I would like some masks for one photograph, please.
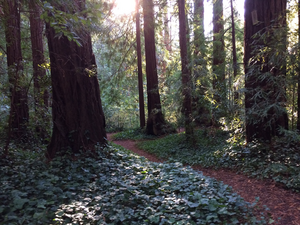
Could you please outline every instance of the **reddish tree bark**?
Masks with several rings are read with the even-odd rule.
[[[30,14],[30,30],[31,36],[32,52],[33,68],[34,84],[35,102],[35,106],[38,107],[42,105],[48,107],[48,102],[49,94],[48,92],[44,87],[42,91],[40,86],[41,81],[46,75],[46,70],[40,66],[45,63],[44,52],[43,34],[44,26],[44,22],[40,19],[41,13],[41,9],[35,0],[30,0],[29,4]]]
[[[211,113],[209,109],[209,102],[205,98],[205,90],[211,85],[207,81],[206,75],[207,73],[207,64],[206,59],[207,52],[205,40],[204,29],[204,0],[194,0],[194,40],[193,73],[195,94],[192,100],[192,105],[195,116],[194,116],[196,124],[200,126],[202,125],[206,125],[210,124],[211,118]]]
[[[31,36],[32,54],[33,68],[34,90],[35,112],[40,121],[36,125],[36,131],[41,139],[45,139],[47,136],[46,125],[48,125],[50,121],[47,121],[45,114],[45,109],[48,109],[49,93],[47,87],[41,86],[42,79],[45,79],[46,74],[46,70],[41,65],[45,63],[44,52],[43,34],[44,26],[44,22],[40,19],[41,13],[41,9],[38,4],[35,0],[30,0],[29,4],[30,14],[30,30]]]
[[[195,0],[194,3],[194,46],[195,44],[194,57],[195,65],[197,66],[202,64],[206,65],[204,59],[206,52],[205,40],[204,29],[204,0]],[[196,73],[196,77],[199,77],[198,73]]]
[[[140,127],[143,128],[144,128],[146,124],[145,121],[144,99],[143,84],[142,62],[141,46],[140,29],[140,21],[139,4],[139,0],[136,0],[136,33],[137,51],[137,55],[138,63],[137,61],[138,67],[138,78],[139,96],[139,100],[140,120]]]
[[[9,81],[12,87],[11,90],[11,104],[9,124],[9,130],[11,130],[8,136],[9,140],[11,136],[14,139],[19,139],[24,138],[27,130],[27,125],[29,117],[29,110],[28,105],[27,90],[24,83],[21,79],[24,77],[23,72],[23,62],[21,48],[20,16],[20,11],[21,3],[17,0],[5,0],[3,5],[5,28],[6,43],[7,53],[7,63],[8,69]]]
[[[213,5],[213,67],[212,65],[213,71],[213,87],[215,92],[214,99],[219,106],[226,104],[226,94],[225,67],[224,63],[225,59],[224,42],[224,31],[223,8],[223,0],[214,0]],[[215,118],[217,121],[222,114],[216,112],[220,110],[215,110]]]
[[[189,58],[188,53],[187,38],[186,33],[187,29],[186,25],[187,25],[185,9],[185,0],[178,0],[179,16],[179,33],[180,45],[182,76],[182,91],[183,99],[182,110],[185,120],[185,130],[187,137],[187,139],[193,139],[193,135],[194,131],[193,132],[192,115],[192,101],[191,90],[191,74],[189,66]]]
[[[147,89],[148,103],[148,118],[147,122],[146,129],[147,134],[158,135],[163,134],[167,132],[165,128],[166,123],[162,112],[159,92],[158,85],[158,80],[156,59],[155,40],[155,34],[154,30],[155,26],[154,19],[154,7],[153,0],[143,0],[144,25],[145,50],[146,60]]]
[[[232,52],[233,60],[234,80],[236,77],[238,72],[237,55],[236,46],[235,29],[234,15],[233,0],[230,0],[231,6],[231,15],[232,33]],[[234,103],[236,104],[238,100],[238,94],[235,89],[234,92]]]
[[[244,61],[246,78],[245,81],[245,87],[247,91],[245,95],[246,125],[246,136],[247,142],[251,142],[255,138],[262,140],[271,140],[272,137],[278,134],[278,128],[281,126],[288,129],[288,119],[286,113],[276,114],[276,110],[272,108],[268,109],[265,116],[253,112],[253,107],[266,108],[266,106],[271,105],[275,103],[275,97],[280,99],[279,101],[285,102],[284,96],[267,95],[267,99],[259,97],[255,98],[254,97],[258,88],[265,93],[275,93],[278,91],[273,84],[265,80],[259,79],[255,73],[249,72],[253,64],[249,64],[249,60],[254,56],[252,43],[257,39],[252,36],[260,31],[268,31],[267,39],[257,44],[264,46],[270,43],[272,39],[272,33],[275,28],[270,29],[270,25],[276,23],[276,29],[281,26],[286,27],[286,0],[270,0],[266,1],[256,0],[245,0],[245,23],[244,42],[245,46]],[[261,68],[259,73],[267,73],[273,76],[281,75],[285,73],[282,69],[278,69],[269,62],[268,55],[264,56],[265,63],[257,61],[255,63]],[[285,37],[281,44],[277,46],[268,46],[268,48],[284,48],[283,51],[287,50]],[[282,83],[278,84],[282,89]]]
[[[298,61],[298,88],[297,93],[298,91],[297,95],[298,93],[297,100],[297,109],[298,107],[297,116],[297,129],[299,134],[300,132],[300,50],[298,47],[298,58],[299,56]],[[299,20],[298,25],[298,44],[300,44],[300,0],[298,2],[298,22]]]
[[[52,111],[53,119],[53,132],[51,140],[47,150],[48,157],[52,158],[58,153],[65,154],[67,150],[71,150],[74,154],[84,150],[93,149],[96,144],[105,145],[106,141],[105,120],[100,97],[100,91],[97,76],[95,57],[92,51],[91,37],[88,31],[82,25],[77,32],[80,37],[80,42],[82,46],[78,46],[74,41],[69,41],[66,36],[57,37],[54,29],[47,24],[46,28],[47,32],[51,66],[51,75],[53,99]],[[77,12],[84,10],[85,1],[74,0],[72,6]],[[58,6],[67,12],[63,2]]]

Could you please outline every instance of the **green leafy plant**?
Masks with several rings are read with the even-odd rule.
[[[243,140],[239,139],[232,143],[232,137],[229,138],[229,133],[219,130],[215,133],[211,133],[207,128],[206,130],[198,130],[196,133],[196,145],[191,145],[185,142],[183,134],[170,135],[163,138],[139,143],[139,147],[164,159],[181,162],[184,164],[193,165],[197,164],[205,167],[224,168],[230,168],[254,177],[271,179],[295,191],[299,192],[300,188],[300,163],[300,153],[298,134],[285,131],[285,136],[280,138],[276,138],[270,143],[261,143],[257,141],[245,145]]]
[[[94,224],[266,224],[268,218],[258,219],[253,214],[253,206],[246,202],[226,185],[204,176],[189,167],[183,167],[181,163],[168,163],[164,164],[152,163],[143,158],[114,147],[108,147],[104,149],[98,148],[95,155],[85,153],[55,158],[52,162],[45,163],[42,150],[32,153],[27,150],[20,150],[16,149],[6,158],[0,159],[0,220],[0,224]]]

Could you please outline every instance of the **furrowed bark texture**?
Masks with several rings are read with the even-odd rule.
[[[146,124],[145,119],[144,99],[143,82],[142,63],[141,45],[140,28],[140,19],[139,6],[139,2],[140,1],[136,0],[136,35],[137,51],[137,55],[138,63],[137,61],[138,67],[138,78],[139,96],[139,100],[140,120],[140,127],[143,128],[144,128]]]
[[[237,76],[238,71],[237,56],[236,43],[235,32],[234,9],[233,4],[233,0],[230,0],[231,8],[231,15],[232,33],[232,51],[233,63],[234,77],[234,81]],[[238,98],[238,92],[236,92],[236,88],[234,88],[234,104],[237,104]]]
[[[187,24],[185,10],[185,0],[178,0],[179,16],[179,31],[181,60],[182,74],[182,91],[183,99],[182,110],[185,120],[185,131],[188,138],[189,139],[191,135],[193,135],[192,113],[191,96],[191,74],[189,66],[189,60],[188,53],[187,40],[186,33],[187,29],[186,24]]]
[[[204,0],[195,0],[194,3],[194,46],[195,44],[194,56],[195,64],[201,66],[201,64],[207,65],[203,62],[203,58],[205,57],[206,51],[205,41],[204,28]],[[196,74],[196,77],[198,77],[198,74]]]
[[[161,107],[160,96],[159,94],[158,83],[157,67],[156,60],[155,39],[154,26],[155,28],[154,19],[154,7],[153,0],[143,0],[144,25],[145,47],[146,65],[147,85],[148,107],[148,118],[147,122],[146,129],[147,134],[160,135],[164,134],[166,132],[164,128],[165,122]]]
[[[96,144],[102,145],[106,144],[105,120],[100,97],[100,91],[97,76],[95,57],[92,51],[92,47],[90,34],[83,28],[80,29],[80,42],[82,46],[78,46],[75,42],[68,40],[66,36],[57,37],[53,28],[47,24],[47,30],[51,67],[51,75],[53,98],[52,112],[53,116],[53,132],[51,141],[48,147],[48,157],[53,158],[59,151],[62,155],[68,150],[74,153],[91,149],[92,151]],[[78,11],[84,9],[84,2],[80,1],[73,1]]]
[[[3,0],[3,9],[5,17],[5,33],[6,39],[7,59],[8,73],[9,77],[9,81],[12,87],[11,90],[11,99],[10,124],[11,134],[8,135],[15,139],[19,139],[26,138],[27,126],[28,121],[29,117],[29,113],[27,93],[27,89],[25,86],[25,81],[21,79],[24,77],[23,72],[23,61],[21,49],[21,43],[20,20],[20,11],[21,3],[17,0]]]
[[[35,129],[41,139],[46,139],[48,135],[46,129],[50,123],[45,115],[45,111],[49,108],[49,93],[47,87],[43,84],[43,80],[46,76],[46,69],[42,66],[45,62],[44,51],[44,44],[43,40],[44,22],[40,18],[42,10],[38,4],[35,0],[30,0],[29,5],[30,15],[29,20],[30,18],[30,29],[31,37],[32,53],[33,69],[34,89],[35,113],[39,119],[43,121],[38,121],[35,125],[36,129]]]
[[[272,137],[278,135],[278,128],[280,127],[288,128],[288,123],[287,114],[283,113],[279,117],[273,108],[269,109],[265,116],[255,114],[255,112],[251,112],[254,106],[261,105],[261,108],[275,103],[275,96],[268,97],[268,99],[258,98],[254,98],[256,91],[259,87],[265,93],[276,93],[277,89],[268,81],[260,79],[255,73],[251,73],[250,69],[254,64],[261,65],[261,73],[269,73],[273,76],[284,75],[284,68],[278,69],[276,65],[271,65],[268,61],[268,56],[265,57],[265,63],[260,62],[256,62],[249,65],[249,60],[254,56],[252,43],[256,39],[253,39],[253,35],[260,31],[265,32],[270,32],[264,43],[258,43],[265,47],[272,39],[272,32],[276,32],[269,27],[275,22],[277,27],[286,25],[286,10],[287,0],[268,0],[264,1],[258,0],[245,0],[245,30],[244,45],[245,51],[244,58],[245,72],[246,76],[245,81],[245,87],[247,91],[245,95],[246,123],[246,136],[247,142],[251,142],[255,138],[263,140],[271,140]],[[286,48],[285,39],[278,42],[278,48]],[[278,100],[285,102],[285,94],[281,94],[284,95]],[[270,126],[265,126],[269,121],[273,121]],[[283,84],[279,84],[284,91]],[[274,46],[270,46],[269,47],[274,48]]]
[[[34,83],[35,105],[37,107],[43,106],[48,107],[48,103],[49,93],[45,88],[41,89],[41,81],[46,75],[46,71],[41,65],[45,63],[44,52],[43,33],[44,27],[44,22],[40,19],[41,13],[41,9],[34,0],[30,0],[29,4],[30,12],[30,27],[31,39],[32,49],[33,67]]]
[[[299,57],[298,60],[298,81],[297,98],[297,105],[298,109],[297,114],[297,129],[299,134],[300,132],[300,50],[297,51],[299,51],[298,56]],[[298,21],[300,21],[300,4],[300,0],[298,2]],[[298,24],[298,43],[300,43],[300,22]]]
[[[213,72],[214,76],[213,81],[213,87],[215,92],[214,96],[214,100],[220,105],[226,105],[226,88],[225,71],[225,67],[224,63],[225,59],[224,42],[224,30],[223,7],[223,0],[214,0],[213,7],[213,67]],[[216,111],[215,109],[215,119],[219,120],[218,119],[222,115]]]
[[[205,93],[207,89],[210,85],[206,75],[207,75],[207,60],[206,62],[207,53],[206,42],[204,32],[204,0],[194,0],[194,41],[193,64],[192,72],[193,76],[193,89],[195,93],[192,99],[192,105],[193,109],[192,110],[194,115],[195,123],[199,126],[205,125],[206,126],[210,124],[211,120],[211,113],[209,109],[209,102],[205,98]]]

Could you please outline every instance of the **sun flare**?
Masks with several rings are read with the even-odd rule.
[[[135,11],[136,1],[137,0],[115,0],[115,6],[113,10],[114,14],[119,15],[126,15],[130,14]]]

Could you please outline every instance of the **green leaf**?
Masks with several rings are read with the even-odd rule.
[[[43,212],[39,213],[40,212],[35,212],[33,216],[34,219],[39,219],[44,217],[44,213]]]
[[[44,209],[46,208],[45,205],[46,204],[48,203],[44,200],[45,201],[39,201],[37,207],[37,208]]]
[[[209,206],[209,210],[212,211],[216,211],[217,210],[217,206],[213,203],[210,203]]]
[[[228,212],[226,208],[224,207],[223,209],[222,207],[219,211],[218,209],[218,214],[228,214]]]
[[[188,202],[188,206],[192,208],[195,208],[199,206],[201,204],[198,202],[194,203],[192,202]]]
[[[153,215],[149,217],[150,222],[157,224],[159,223],[160,217],[158,216],[153,216]]]
[[[207,216],[206,219],[208,221],[212,221],[212,219],[216,219],[219,217],[217,215],[211,214]]]
[[[15,210],[16,209],[22,209],[25,203],[29,202],[29,199],[25,198],[20,198],[16,197],[18,198],[14,198],[13,202]]]
[[[49,190],[43,193],[46,195],[51,196],[54,194],[52,191]]]

